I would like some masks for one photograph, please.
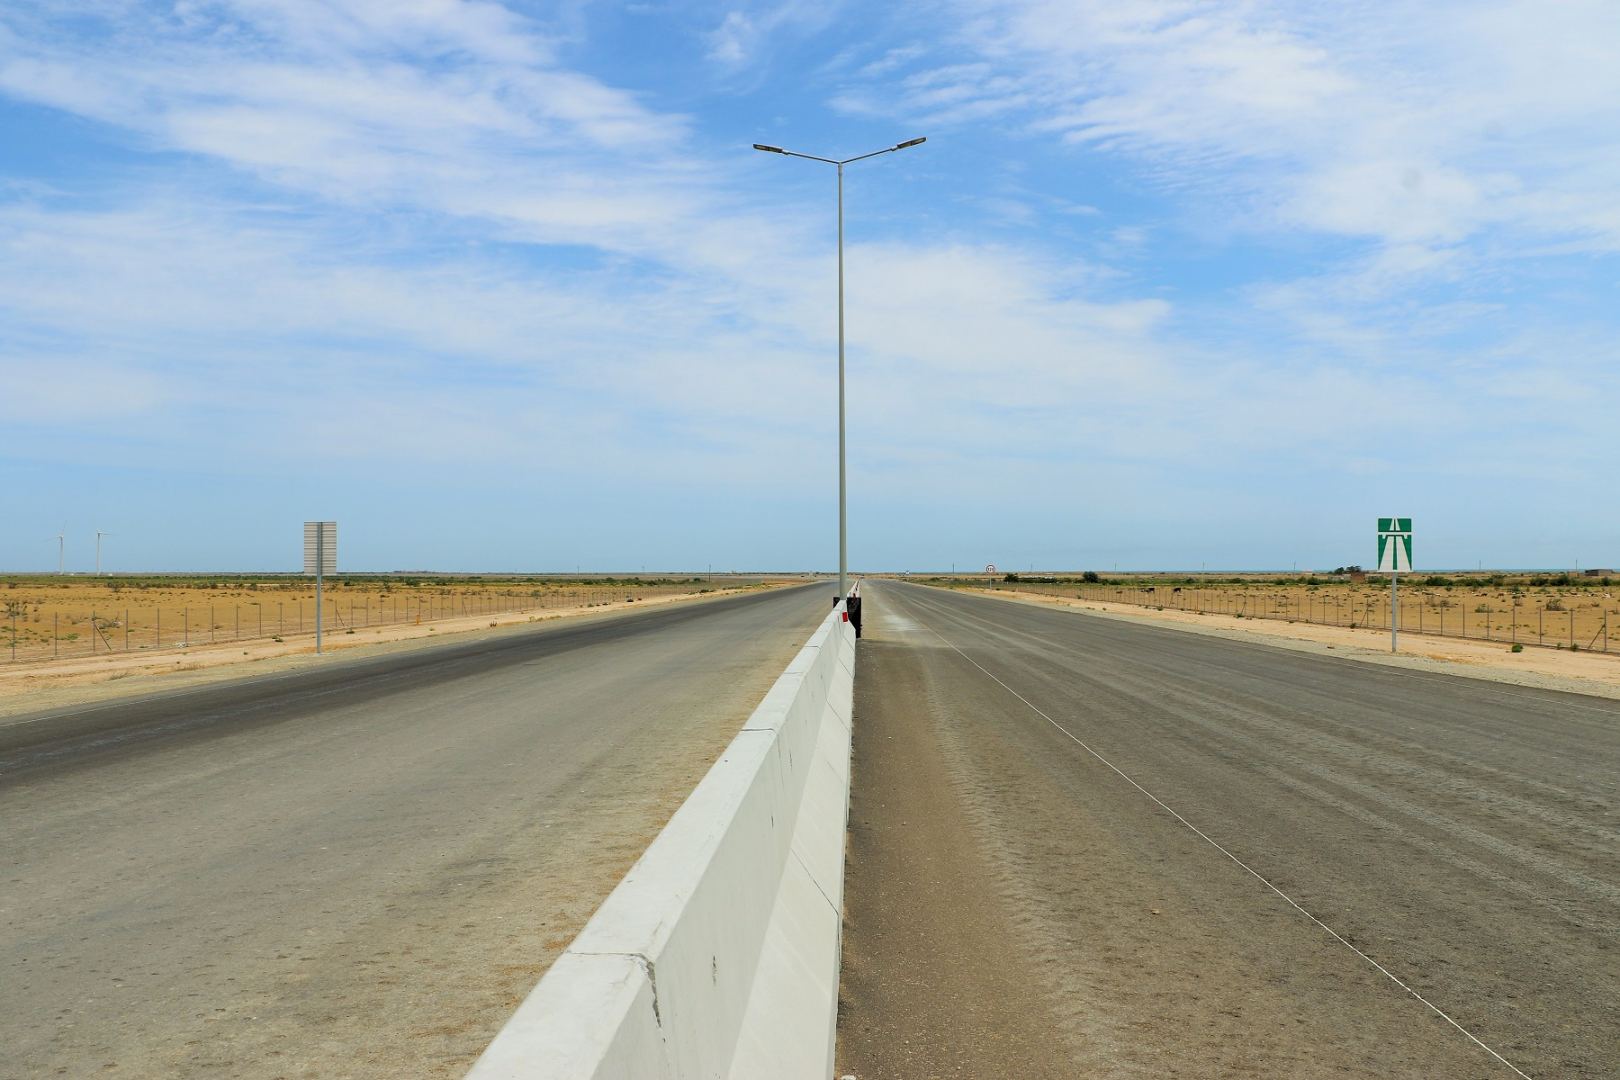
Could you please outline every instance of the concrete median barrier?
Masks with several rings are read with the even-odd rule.
[[[587,1078],[812,1078],[824,1080],[832,1073],[840,946],[845,827],[847,819],[855,635],[840,606],[823,622],[687,800],[476,1062],[468,1080],[583,1080]]]

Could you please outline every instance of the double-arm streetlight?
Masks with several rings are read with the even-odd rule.
[[[838,410],[839,432],[838,445],[839,475],[839,601],[847,597],[846,461],[845,438],[845,328],[844,305],[843,214],[842,180],[844,167],[849,164],[916,146],[925,142],[927,138],[919,137],[876,151],[842,160],[832,159],[790,151],[777,146],[753,144],[756,150],[834,165],[837,173],[838,297]]]

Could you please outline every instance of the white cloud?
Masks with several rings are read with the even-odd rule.
[[[686,132],[684,118],[653,112],[625,91],[555,65],[537,28],[495,4],[446,0],[331,5],[310,0],[260,0],[251,3],[189,4],[172,20],[143,8],[120,12],[103,38],[29,8],[32,19],[0,41],[0,91],[133,131],[155,148],[207,155],[240,170],[334,200],[402,202],[436,211],[471,212],[481,200],[494,204],[569,186],[596,188],[595,203],[624,202],[622,217],[643,218],[655,162]]]
[[[730,66],[740,64],[747,60],[755,44],[757,31],[750,16],[744,12],[735,11],[728,13],[710,36],[709,57]]]
[[[835,0],[761,0],[752,3],[746,1],[728,12],[706,37],[708,58],[727,69],[738,69],[757,66],[766,61],[777,47],[779,39],[812,34],[833,23],[844,5]]]
[[[1554,5],[1527,2],[1317,5],[1281,0],[1172,0],[1124,5],[1076,4],[1063,0],[962,0],[954,53],[972,59],[915,67],[894,86],[854,82],[837,100],[847,108],[897,108],[934,124],[953,125],[995,116],[1053,136],[1135,158],[1167,187],[1199,187],[1232,198],[1258,226],[1307,229],[1392,243],[1452,244],[1496,229],[1620,251],[1620,218],[1609,195],[1620,181],[1615,132],[1620,130],[1620,9],[1600,0]]]
[[[676,276],[639,277],[530,266],[474,246],[402,265],[386,238],[343,232],[323,218],[196,202],[94,212],[15,205],[0,216],[0,354],[22,429],[48,433],[90,415],[131,420],[101,437],[136,436],[184,461],[200,442],[246,471],[274,469],[315,452],[392,467],[485,468],[522,460],[534,475],[587,473],[615,483],[814,483],[832,399],[833,266],[796,236],[725,272],[694,266]],[[1040,487],[1092,464],[1243,469],[1256,455],[1333,468],[1370,446],[1397,446],[1419,429],[1442,451],[1494,452],[1481,408],[1542,428],[1533,462],[1603,441],[1601,419],[1568,406],[1620,391],[1602,362],[1604,334],[1578,339],[1542,326],[1477,357],[1451,381],[1428,377],[1447,363],[1436,339],[1457,326],[1310,323],[1322,290],[1275,290],[1252,310],[1297,329],[1256,356],[1252,332],[1195,343],[1179,328],[1184,314],[1159,299],[1101,299],[1099,269],[1001,246],[956,241],[928,244],[852,242],[848,254],[851,412],[861,420],[860,467],[907,497],[972,476]],[[96,392],[73,396],[71,372],[91,372]]]

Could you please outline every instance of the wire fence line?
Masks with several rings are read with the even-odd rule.
[[[0,615],[0,664],[180,649],[228,643],[315,637],[315,601],[301,597],[240,603],[123,605],[114,597],[104,605],[53,610],[38,601],[7,600]],[[336,590],[322,605],[325,636],[356,634],[389,626],[433,624],[452,619],[532,613],[568,608],[601,607],[647,600],[655,597],[717,591],[684,583],[658,583],[642,585],[536,589],[396,592],[387,595],[358,591],[352,596]]]
[[[1610,595],[1520,597],[1504,600],[1449,594],[1444,589],[1402,585],[1399,602],[1399,631],[1404,633],[1603,653],[1611,652],[1610,631],[1620,634],[1620,607]],[[1047,583],[984,581],[975,586],[1005,591],[1133,605],[1148,608],[1339,627],[1390,630],[1391,606],[1388,590],[1276,586],[1249,588],[1240,586],[1210,587],[1181,584]]]

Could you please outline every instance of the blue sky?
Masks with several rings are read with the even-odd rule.
[[[828,168],[751,151],[755,141],[841,157],[925,134],[927,145],[850,167],[847,183],[851,563],[856,567],[1316,567],[1371,560],[1376,516],[1413,516],[1420,567],[1620,565],[1620,145],[1620,8],[1610,3],[1102,3],[970,0],[953,3],[535,4],[486,0],[10,0],[0,22],[0,568],[55,569],[55,533],[66,528],[70,568],[89,568],[99,527],[111,569],[275,569],[296,563],[304,518],[337,518],[347,569],[828,569],[836,558],[833,178]]]

